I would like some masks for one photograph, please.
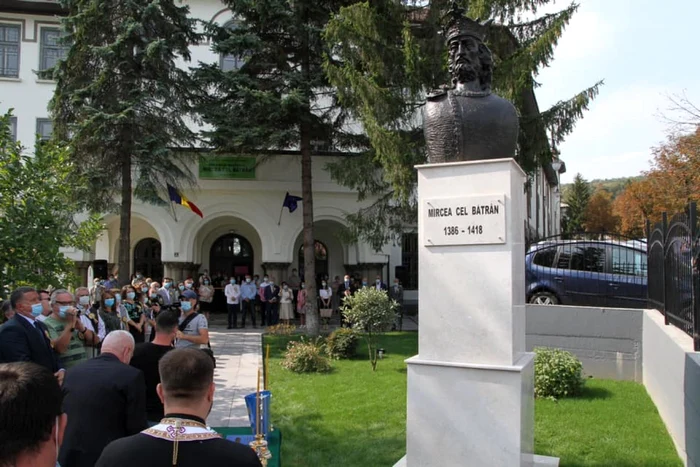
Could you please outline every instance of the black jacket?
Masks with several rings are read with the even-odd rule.
[[[62,467],[93,467],[105,447],[114,440],[135,434],[146,428],[146,390],[143,372],[121,362],[113,354],[105,353],[97,357],[80,364],[67,371],[64,382],[64,390],[66,394],[64,401],[64,412],[69,416],[59,457],[59,461]]]
[[[58,356],[51,346],[51,342],[47,334],[48,330],[44,324],[38,321],[41,333],[23,316],[16,314],[12,319],[0,327],[0,363],[7,363],[25,361],[30,361],[45,367],[54,373],[62,367]]]

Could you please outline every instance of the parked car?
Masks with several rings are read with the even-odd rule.
[[[531,246],[526,255],[526,294],[529,303],[631,308],[645,308],[647,304],[647,258],[646,243],[637,241],[584,240],[558,240],[541,242]]]

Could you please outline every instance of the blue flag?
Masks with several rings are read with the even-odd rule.
[[[283,209],[284,207],[288,208],[290,213],[292,213],[297,209],[298,205],[297,203],[302,200],[302,198],[297,196],[294,196],[290,195],[287,191],[283,204]]]

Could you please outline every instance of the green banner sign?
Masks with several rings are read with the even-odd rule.
[[[251,180],[255,179],[256,158],[248,156],[230,156],[208,155],[202,155],[199,159],[199,179],[238,179]]]

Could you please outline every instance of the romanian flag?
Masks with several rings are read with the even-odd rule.
[[[173,202],[188,208],[193,212],[202,218],[203,218],[203,215],[199,208],[195,204],[190,201],[183,195],[174,187],[168,184],[167,186],[170,199]]]

